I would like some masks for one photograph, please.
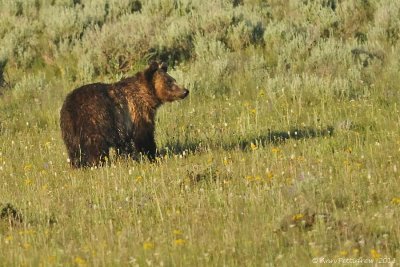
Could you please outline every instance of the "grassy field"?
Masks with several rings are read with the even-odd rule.
[[[400,262],[400,106],[400,2],[388,0],[289,0],[233,0],[204,1],[198,0],[122,0],[0,0],[0,266],[305,266],[355,264],[363,265],[394,266]],[[96,169],[71,170],[59,128],[59,111],[66,94],[82,84],[98,81],[113,82],[143,69],[150,58],[169,62],[171,75],[192,92],[186,100],[164,106],[158,111],[156,137],[162,156],[156,164],[112,158],[112,166]]]

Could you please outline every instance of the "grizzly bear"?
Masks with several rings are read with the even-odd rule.
[[[71,166],[75,168],[84,167],[100,166],[104,164],[109,155],[110,148],[115,148],[118,155],[133,157],[140,153],[146,156],[153,162],[156,157],[156,146],[154,137],[156,109],[164,103],[182,99],[188,96],[189,91],[177,85],[176,80],[167,73],[167,65],[163,63],[151,62],[145,70],[137,73],[132,77],[126,78],[112,84],[97,83],[85,85],[74,90],[66,97],[60,113],[60,124],[62,132],[62,137],[67,148]]]

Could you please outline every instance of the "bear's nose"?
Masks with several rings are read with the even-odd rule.
[[[182,94],[183,98],[186,98],[188,96],[189,92],[189,90],[185,89],[184,88],[183,96]]]

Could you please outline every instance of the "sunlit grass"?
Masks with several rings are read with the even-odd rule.
[[[0,0],[0,38],[4,41],[0,56],[8,59],[4,72],[5,86],[0,88],[0,265],[11,266],[311,266],[314,259],[342,259],[399,260],[400,212],[399,164],[400,160],[399,103],[399,19],[392,15],[390,22],[387,18],[400,4],[388,1],[293,1],[287,6],[273,1],[267,5],[258,1],[239,1],[235,7],[231,2],[178,1],[174,7],[169,1],[147,1],[140,13],[127,8],[135,1],[110,2],[107,17],[96,1],[85,1],[85,8],[68,1],[28,1],[18,4]],[[161,155],[156,163],[119,159],[112,155],[109,167],[74,170],[70,169],[59,127],[59,110],[66,94],[81,84],[94,81],[112,82],[141,69],[150,56],[163,57],[172,65],[171,75],[190,89],[190,96],[183,101],[163,106],[157,113],[156,139]],[[360,47],[369,53],[351,51]],[[336,9],[326,3],[337,3]],[[154,21],[164,21],[154,27]],[[54,28],[50,21],[59,22]],[[53,10],[66,10],[56,14]]]

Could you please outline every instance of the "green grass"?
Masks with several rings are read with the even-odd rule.
[[[399,185],[400,139],[400,34],[399,3],[391,1],[292,1],[288,4],[277,1],[171,1],[156,0],[142,1],[141,12],[135,11],[136,1],[60,1],[34,0],[13,2],[0,0],[0,78],[0,94],[0,266],[312,266],[315,258],[329,260],[360,259],[398,263],[400,259],[400,189]],[[162,157],[156,164],[112,158],[110,166],[97,169],[72,170],[69,166],[59,127],[59,110],[67,93],[82,84],[97,81],[112,82],[141,70],[150,58],[162,58],[170,63],[172,76],[191,90],[188,99],[163,106],[158,112],[156,138]]]

